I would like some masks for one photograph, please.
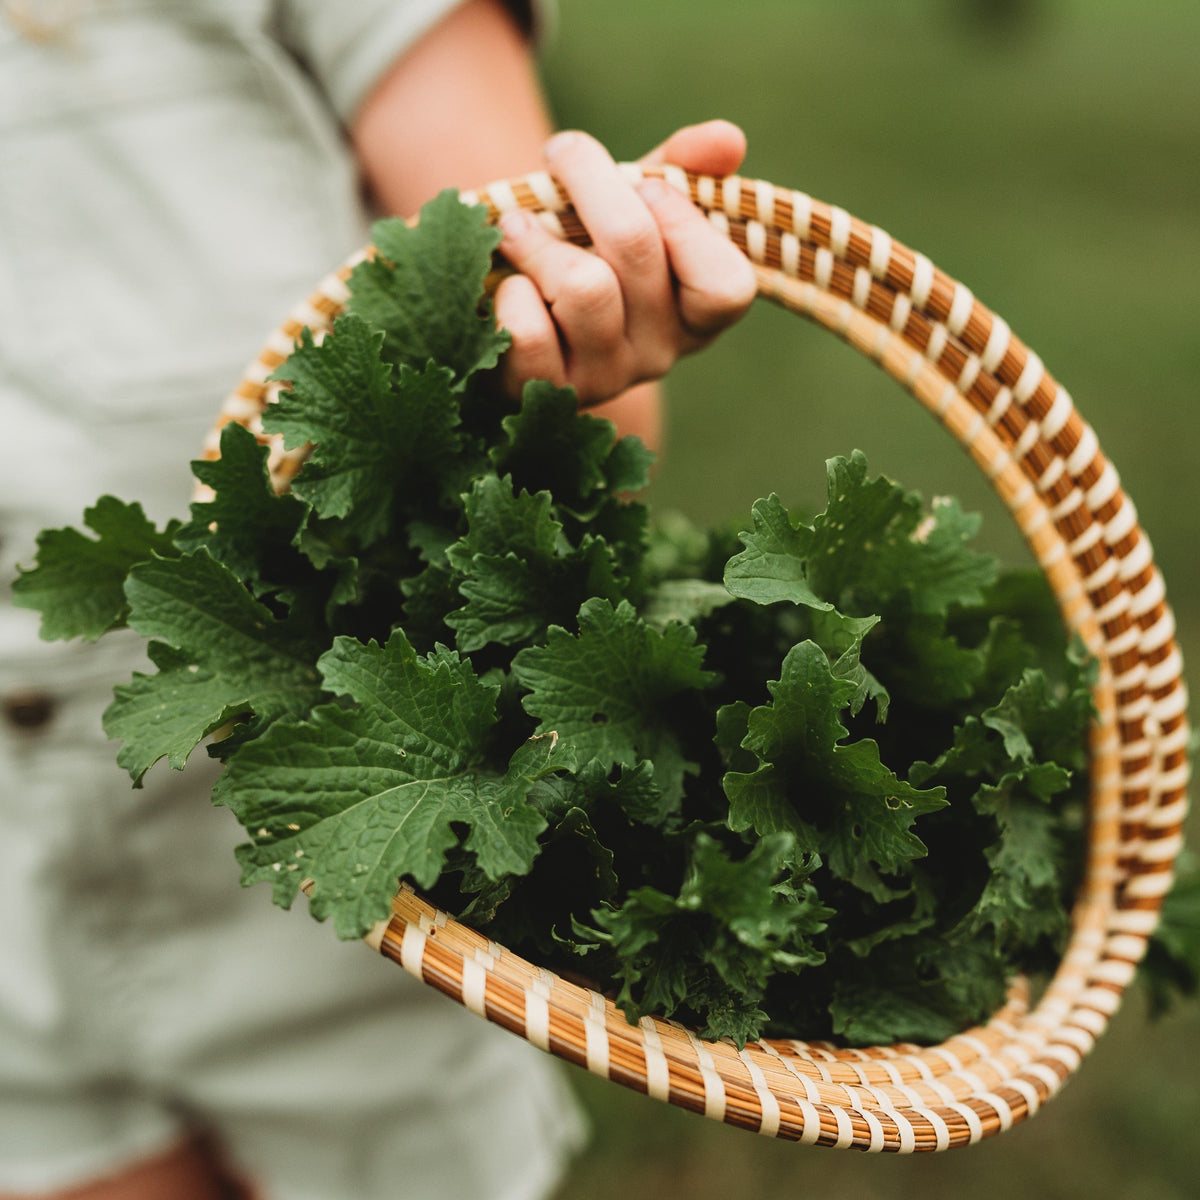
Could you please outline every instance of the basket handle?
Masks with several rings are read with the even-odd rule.
[[[374,948],[463,1005],[569,1061],[635,1089],[729,1123],[809,1143],[908,1152],[970,1144],[1024,1119],[1060,1088],[1103,1031],[1137,971],[1182,847],[1188,773],[1186,695],[1173,621],[1146,536],[1112,466],[1069,396],[1005,322],[926,258],[837,207],[757,179],[697,177],[676,167],[622,166],[632,180],[657,175],[688,196],[755,264],[759,294],[833,332],[891,375],[956,437],[1004,501],[1054,592],[1064,621],[1099,662],[1092,735],[1087,861],[1064,960],[1036,1007],[1028,1009],[1021,983],[991,1021],[935,1047],[897,1046],[850,1050],[795,1041],[763,1041],[738,1050],[651,1017],[632,1027],[610,1001],[518,958],[401,887],[390,921],[381,922],[366,939]],[[272,396],[268,377],[290,352],[302,328],[327,329],[347,301],[346,278],[364,250],[333,274],[274,332],[221,411],[205,454],[216,456],[219,426],[232,419],[261,432],[260,413]],[[561,188],[544,172],[463,194],[463,201],[486,205],[491,221],[514,206],[531,210],[555,233],[586,246],[587,234]],[[276,441],[269,462],[276,485],[283,488],[304,460]]]

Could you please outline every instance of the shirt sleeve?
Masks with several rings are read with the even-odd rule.
[[[393,62],[462,0],[316,0],[279,0],[276,6],[276,33],[283,46],[300,60],[322,88],[332,109],[344,124],[351,120],[362,100]],[[503,0],[528,35],[537,38],[546,14],[546,5],[538,0]]]

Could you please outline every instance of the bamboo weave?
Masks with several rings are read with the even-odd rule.
[[[933,1047],[898,1045],[856,1050],[794,1040],[764,1040],[739,1051],[732,1043],[704,1041],[678,1023],[647,1017],[634,1026],[604,997],[530,964],[431,906],[405,885],[394,898],[393,915],[366,938],[371,947],[467,1008],[566,1060],[648,1095],[730,1124],[806,1143],[904,1153],[970,1145],[1031,1115],[1069,1079],[1115,1012],[1144,952],[1182,844],[1188,774],[1186,695],[1172,617],[1146,536],[1114,469],[1067,393],[1001,319],[921,255],[838,208],[762,181],[692,176],[679,169],[625,165],[631,179],[657,174],[691,198],[755,263],[759,294],[823,326],[883,367],[950,431],[993,484],[1054,590],[1066,626],[1079,635],[1097,660],[1087,861],[1067,949],[1052,982],[1031,1009],[1021,981],[992,1020]],[[290,352],[302,328],[327,330],[347,299],[345,280],[361,253],[332,275],[276,330],[224,406],[205,453],[216,456],[220,425],[233,419],[261,433],[260,413],[273,396],[267,377]],[[554,232],[586,245],[587,235],[555,181],[541,172],[462,196],[487,206],[491,220],[516,205],[531,210]],[[276,486],[283,489],[303,461],[303,452],[285,453],[276,440],[269,459]]]

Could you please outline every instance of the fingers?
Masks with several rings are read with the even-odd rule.
[[[569,192],[578,215],[591,236],[596,255],[611,267],[620,288],[627,334],[647,347],[672,336],[674,325],[672,282],[666,248],[653,214],[621,172],[603,145],[587,135],[571,131],[558,134],[546,145],[545,154],[549,170]]]
[[[637,190],[653,214],[662,237],[675,281],[676,312],[681,325],[691,340],[685,349],[696,349],[743,316],[757,294],[757,281],[751,262],[730,240],[716,230],[693,204],[661,179],[646,179]]]
[[[504,236],[500,249],[525,280],[523,285],[507,279],[496,296],[497,319],[509,330],[514,341],[505,366],[510,385],[517,387],[527,379],[540,377],[576,387],[581,403],[593,403],[611,397],[633,381],[637,369],[626,333],[626,307],[621,282],[612,266],[598,256],[558,239],[527,213],[517,210],[505,214],[499,222]],[[535,364],[554,369],[545,377],[530,368]]]
[[[502,252],[520,274],[504,281],[496,296],[496,316],[514,338],[505,362],[506,384],[515,392],[531,377],[574,386],[583,404],[605,401],[637,382],[660,378],[680,355],[700,347],[743,314],[755,295],[755,276],[749,262],[687,199],[661,180],[647,179],[634,188],[602,145],[584,133],[568,132],[554,136],[544,149],[548,166],[566,190],[594,245],[591,253],[556,238],[528,213],[513,210],[501,216]],[[725,174],[739,167],[746,140],[738,128],[721,120],[680,129],[642,160],[648,164],[671,162],[702,173]]]
[[[565,386],[568,382],[563,348],[556,325],[536,284],[526,275],[518,274],[503,279],[495,294],[494,307],[497,323],[509,331],[512,341],[503,361],[504,388],[512,395],[519,395],[525,382],[532,379],[543,379],[557,386]]]

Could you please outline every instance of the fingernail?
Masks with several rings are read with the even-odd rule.
[[[636,189],[643,200],[653,210],[666,200],[671,189],[665,181],[657,177],[650,177],[643,180],[637,185]]]
[[[532,227],[533,219],[524,209],[514,209],[501,214],[498,223],[504,235],[516,239],[529,232]]]
[[[549,159],[566,149],[578,139],[578,135],[575,131],[567,130],[556,133],[543,146],[543,156]]]

